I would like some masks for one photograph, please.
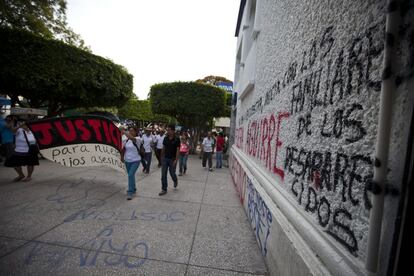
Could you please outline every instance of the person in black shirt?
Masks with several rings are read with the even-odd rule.
[[[176,173],[176,166],[179,154],[180,142],[179,138],[175,136],[175,125],[170,125],[167,129],[167,136],[164,138],[163,145],[164,146],[161,153],[162,167],[162,175],[161,179],[162,185],[162,191],[158,194],[161,196],[167,193],[168,182],[167,181],[167,169],[168,169],[172,179],[174,183],[174,188],[176,188],[178,184],[178,181]]]

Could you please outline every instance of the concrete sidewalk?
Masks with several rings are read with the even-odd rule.
[[[224,168],[209,172],[201,167],[201,160],[190,156],[187,174],[179,178],[178,188],[174,191],[170,176],[168,193],[160,198],[160,169],[153,166],[150,175],[144,175],[140,166],[137,183],[137,196],[130,201],[126,200],[127,177],[109,168],[66,168],[42,159],[40,167],[36,167],[32,182],[10,183],[15,176],[13,170],[0,167],[0,275],[209,275],[266,275],[267,271],[253,232],[234,189],[229,171]]]

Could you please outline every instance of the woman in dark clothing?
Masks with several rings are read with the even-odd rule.
[[[15,128],[11,129],[15,134],[15,148],[10,158],[6,159],[5,166],[8,167],[13,167],[18,175],[14,180],[16,182],[22,180],[26,182],[31,180],[31,177],[34,170],[34,166],[39,165],[38,156],[38,152],[30,150],[31,146],[32,148],[36,148],[37,143],[35,138],[33,134],[28,127],[25,121],[20,121]],[[27,166],[27,175],[25,178],[23,171],[22,166]]]

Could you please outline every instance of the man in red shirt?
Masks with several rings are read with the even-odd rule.
[[[225,142],[224,137],[222,132],[220,132],[218,138],[217,136],[216,145],[216,168],[222,168],[222,160],[224,145]]]

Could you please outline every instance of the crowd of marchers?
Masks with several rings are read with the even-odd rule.
[[[177,164],[179,168],[179,176],[184,176],[187,172],[187,161],[193,142],[189,133],[186,129],[176,132],[175,125],[170,124],[165,130],[162,128],[157,129],[151,128],[139,129],[133,125],[127,128],[121,127],[122,137],[122,144],[121,159],[125,164],[128,176],[127,200],[131,200],[136,193],[137,189],[136,180],[135,176],[141,164],[143,173],[149,174],[150,171],[153,153],[155,153],[158,163],[158,167],[161,168],[161,187],[160,196],[167,194],[168,188],[168,183],[167,174],[169,173],[173,182],[174,189],[178,188],[178,178],[176,172]],[[212,157],[214,153],[216,157],[216,169],[221,169],[223,166],[223,154],[225,155],[227,151],[227,137],[221,132],[213,134],[210,130],[200,143],[200,156],[202,159],[202,165],[205,169],[208,164],[208,171],[213,171],[213,164]]]

